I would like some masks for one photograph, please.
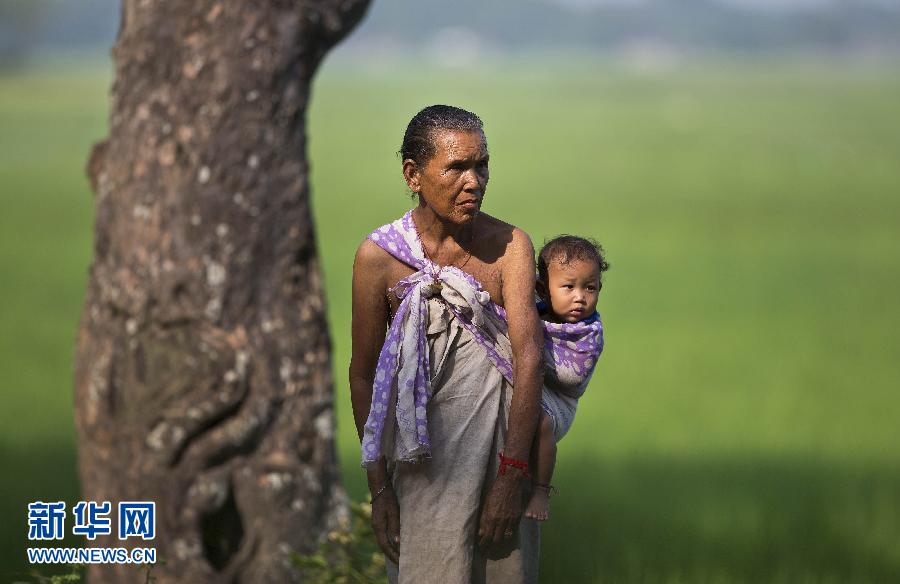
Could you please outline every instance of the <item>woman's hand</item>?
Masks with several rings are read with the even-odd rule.
[[[381,550],[386,554],[388,558],[396,564],[399,560],[400,524],[399,506],[393,487],[389,483],[384,486],[384,491],[377,495],[372,503],[372,527]]]
[[[528,479],[519,469],[507,468],[505,474],[497,476],[489,492],[482,510],[479,524],[478,537],[478,545],[483,548],[493,544],[498,544],[511,538],[517,531],[524,509],[524,487]]]

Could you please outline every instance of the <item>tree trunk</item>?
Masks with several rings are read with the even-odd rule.
[[[291,551],[306,551],[346,513],[346,497],[339,483],[333,439],[334,420],[330,353],[322,286],[309,203],[305,146],[305,115],[312,76],[325,53],[361,20],[369,0],[322,0],[306,3],[277,0],[195,0],[191,2],[123,0],[121,27],[113,51],[115,66],[109,138],[95,146],[88,165],[96,206],[94,257],[76,347],[75,400],[83,500],[113,502],[113,535],[100,537],[90,545],[155,547],[164,565],[152,569],[158,582],[285,582],[297,579],[287,560]],[[156,501],[156,539],[116,539],[117,501]],[[141,570],[133,566],[91,566],[91,584],[143,581]]]

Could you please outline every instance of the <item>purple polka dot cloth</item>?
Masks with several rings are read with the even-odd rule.
[[[541,394],[541,407],[551,419],[554,435],[557,441],[561,440],[573,423],[578,400],[584,393],[592,376],[604,344],[603,329],[599,315],[595,312],[591,317],[576,323],[561,323],[543,322],[544,332],[544,387]]]
[[[427,424],[427,404],[431,393],[426,332],[428,321],[427,299],[435,297],[443,301],[461,325],[470,332],[489,360],[509,382],[513,384],[510,346],[505,310],[491,300],[490,295],[473,276],[454,266],[438,266],[425,256],[410,210],[403,217],[372,232],[367,238],[397,259],[418,271],[399,281],[392,291],[401,302],[391,322],[377,361],[370,410],[364,429],[362,444],[362,466],[371,467],[384,455],[388,461],[419,462],[430,457],[430,445]],[[550,356],[561,364],[553,369],[565,372],[562,377],[568,382],[575,374],[586,386],[602,348],[602,327],[596,315],[584,321],[572,324],[545,323],[545,357]]]
[[[544,333],[544,356],[545,366],[544,379],[547,386],[569,397],[580,398],[586,389],[604,345],[603,328],[599,315],[595,312],[591,317],[575,323],[555,323],[543,321]]]

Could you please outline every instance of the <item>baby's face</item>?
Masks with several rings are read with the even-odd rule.
[[[551,310],[558,322],[565,322],[572,323],[580,321],[590,316],[594,313],[597,303],[600,285],[600,273],[598,265],[594,262],[581,260],[574,260],[565,264],[555,261],[551,261],[548,266],[548,289],[550,298]]]

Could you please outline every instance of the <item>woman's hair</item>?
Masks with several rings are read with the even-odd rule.
[[[545,242],[538,255],[538,266],[539,280],[548,283],[548,265],[554,261],[565,265],[573,261],[587,261],[596,263],[602,278],[602,273],[608,270],[610,266],[604,256],[604,250],[597,242],[591,239],[570,235],[561,235]]]
[[[466,110],[452,106],[444,105],[431,105],[421,110],[412,118],[407,127],[399,153],[402,160],[412,159],[419,166],[424,165],[436,152],[433,135],[436,131],[445,130],[472,132],[483,132],[483,125],[481,119],[475,114]]]

